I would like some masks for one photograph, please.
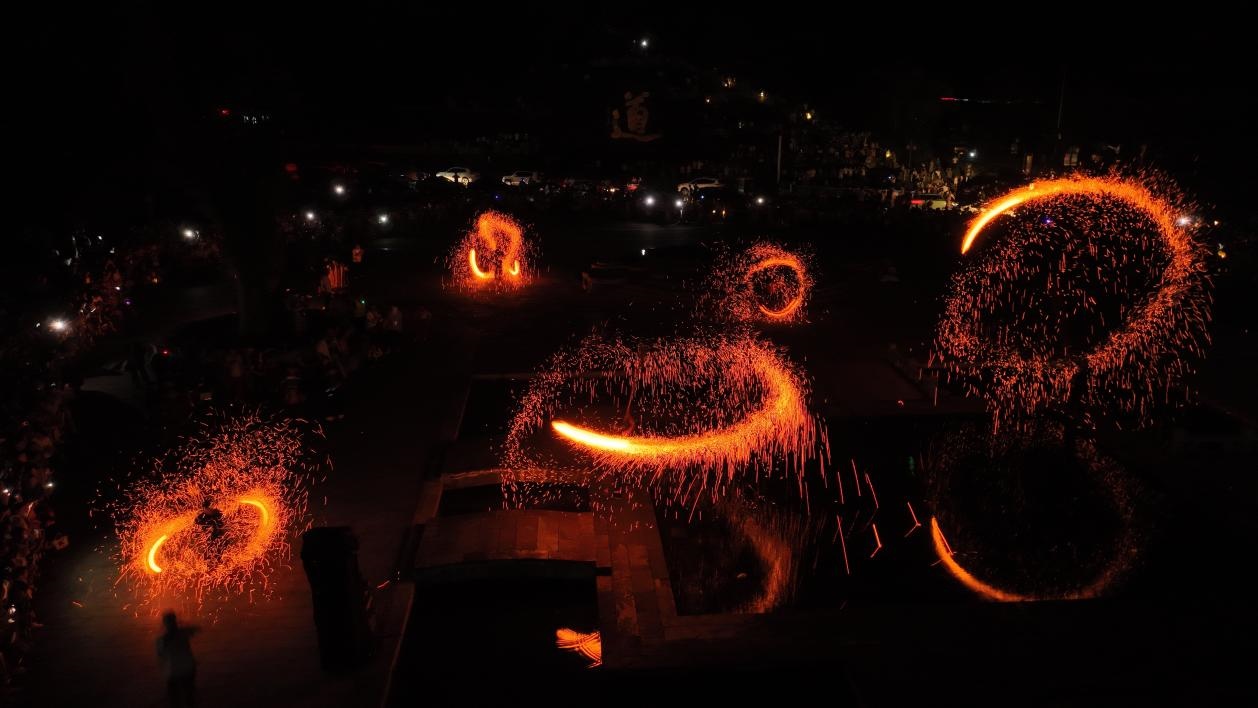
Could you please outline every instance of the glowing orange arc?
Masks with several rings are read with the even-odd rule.
[[[957,563],[941,531],[936,518],[931,517],[931,531],[935,552],[949,573],[964,585],[984,598],[990,600],[1004,602],[1021,602],[1034,600],[1034,598],[1001,590],[978,579]]]
[[[493,273],[482,271],[478,266],[476,258],[476,251],[474,247],[469,250],[469,264],[473,274],[477,279],[486,280],[494,279]]]
[[[561,420],[551,421],[555,433],[577,444],[607,455],[633,458],[666,467],[682,466],[706,459],[717,459],[734,452],[737,457],[747,459],[758,446],[771,444],[781,433],[808,419],[802,392],[789,372],[769,353],[760,352],[754,355],[751,363],[752,373],[764,383],[765,393],[761,406],[739,421],[720,429],[672,437],[631,437],[611,435],[573,425]]]
[[[156,553],[169,537],[168,535],[162,535],[151,546],[147,554],[147,566],[155,573],[160,573],[164,570],[156,563]]]
[[[771,318],[780,319],[788,318],[802,305],[805,290],[807,286],[805,272],[802,264],[797,257],[770,257],[756,263],[747,272],[748,280],[756,273],[762,270],[778,267],[788,268],[794,271],[798,277],[799,283],[797,294],[779,310],[771,310],[758,302],[758,307],[762,313]]]
[[[252,506],[258,509],[262,517],[260,521],[259,526],[263,528],[266,527],[269,521],[270,514],[265,505],[260,501],[252,499],[242,499],[238,503]]]

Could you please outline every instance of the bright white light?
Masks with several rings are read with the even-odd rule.
[[[67,330],[68,324],[65,320],[61,319],[53,319],[49,324],[50,329],[60,332]]]
[[[813,114],[810,112],[805,112],[804,116],[806,120],[807,120],[811,121],[813,118]]]
[[[639,43],[640,47],[644,48],[644,49],[648,47],[649,45],[649,40],[646,38],[642,38]]]
[[[765,202],[765,198],[762,196],[758,196],[755,201],[757,205],[763,205]]]
[[[316,217],[315,211],[305,211],[305,219],[308,221],[314,221]]]
[[[197,235],[195,230],[189,228],[185,228],[182,232],[183,237],[187,239],[194,239]]]
[[[655,198],[652,196],[647,196],[644,200],[645,206],[653,206],[655,202]]]
[[[973,150],[969,151],[968,156],[971,158],[976,158],[977,154],[976,150]]]
[[[1176,223],[1181,226],[1187,226],[1191,221],[1191,217],[1187,216],[1182,216],[1178,218]]]
[[[333,185],[333,190],[336,195],[344,195],[346,191],[345,187],[339,184]]]
[[[389,220],[389,216],[386,214],[380,214],[378,217],[378,222],[381,224],[387,224]]]
[[[680,208],[684,205],[684,201],[680,198],[679,198],[675,200],[675,206],[679,208]]]
[[[642,256],[645,256],[646,254],[646,249],[641,249],[640,252]]]

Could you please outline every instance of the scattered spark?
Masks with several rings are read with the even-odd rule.
[[[719,319],[741,322],[797,323],[805,321],[807,301],[813,284],[809,257],[768,242],[760,242],[739,253],[726,253],[720,257],[700,296],[700,306]]]
[[[1185,203],[1169,183],[1113,177],[1074,177],[1034,184],[993,201],[971,224],[961,246],[966,254],[995,218],[1008,213],[1006,236],[993,242],[972,266],[956,276],[936,334],[937,351],[950,376],[989,402],[997,428],[1003,420],[1029,415],[1047,407],[1073,405],[1092,418],[1130,413],[1138,422],[1147,422],[1162,391],[1178,389],[1208,342],[1209,301],[1203,254],[1191,231],[1175,223]],[[1043,218],[1012,216],[1011,209],[1033,205],[1054,214],[1048,229]]]
[[[203,434],[154,462],[154,473],[134,485],[115,508],[120,550],[121,579],[129,582],[153,602],[166,593],[187,594],[200,601],[208,594],[244,594],[267,588],[267,573],[290,556],[288,537],[309,527],[303,437],[291,421],[245,416],[225,418],[207,427]]]
[[[787,467],[803,493],[804,463],[819,456],[825,433],[807,407],[808,388],[801,372],[770,345],[747,334],[719,337],[666,340],[634,346],[590,338],[573,350],[556,355],[527,391],[509,429],[504,465],[508,487],[530,484],[543,469],[551,482],[566,476],[581,483],[608,482],[615,486],[647,489],[689,507],[701,492],[719,500],[739,477]],[[567,455],[539,456],[538,451],[552,447],[555,438],[569,444]]]
[[[500,212],[490,210],[479,215],[474,226],[455,247],[448,260],[453,283],[464,291],[494,290],[499,291],[521,287],[528,282],[531,265],[529,257],[533,249],[525,241],[523,227],[512,218]]]

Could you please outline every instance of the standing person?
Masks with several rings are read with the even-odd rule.
[[[190,645],[190,638],[199,631],[196,627],[179,627],[176,615],[173,611],[167,611],[162,618],[164,632],[156,639],[156,651],[167,685],[167,691],[170,704],[173,708],[191,708],[194,704],[194,691],[196,664]]]

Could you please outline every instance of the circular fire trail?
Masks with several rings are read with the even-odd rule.
[[[936,335],[937,352],[949,374],[970,392],[987,398],[998,427],[1002,420],[1051,407],[1075,407],[1086,421],[1120,412],[1146,423],[1157,404],[1177,401],[1184,395],[1181,384],[1208,341],[1209,302],[1202,251],[1181,215],[1192,209],[1168,184],[1124,178],[1079,176],[1038,183],[995,200],[972,222],[962,242],[962,253],[972,253],[981,236],[999,225],[1003,236],[990,242],[976,262],[955,277]]]
[[[750,323],[796,323],[805,321],[807,301],[812,287],[810,260],[807,256],[768,242],[759,242],[742,252],[725,254],[719,258],[712,275],[705,284],[700,304],[719,319]]]
[[[637,345],[588,339],[574,350],[558,354],[532,384],[509,428],[504,467],[509,468],[508,491],[528,492],[521,488],[538,481],[572,481],[609,484],[614,488],[648,488],[665,501],[695,502],[704,491],[716,500],[743,474],[767,472],[782,464],[794,474],[802,490],[804,464],[817,455],[826,435],[806,406],[808,391],[803,375],[772,346],[747,334],[727,337],[675,339]],[[558,441],[567,449],[554,450]]]
[[[978,487],[1004,498],[978,503],[981,508],[958,512],[948,503],[942,513],[955,529],[968,527],[963,518],[989,525],[993,516],[998,518],[997,525],[985,531],[967,531],[966,545],[984,547],[989,566],[999,569],[1009,583],[1023,586],[1015,590],[981,578],[958,560],[957,550],[944,535],[939,518],[931,516],[930,529],[933,549],[943,568],[969,590],[986,600],[1005,602],[1090,599],[1103,595],[1126,573],[1139,554],[1131,494],[1126,476],[1117,463],[1098,453],[1091,441],[1083,440],[1066,441],[1061,427],[1049,426],[1030,437],[1019,433],[1013,443],[995,441],[996,449],[977,454],[991,457],[986,467],[974,457],[975,449],[943,464],[966,468],[943,472],[946,478],[933,480],[936,496],[946,489],[971,496]],[[1051,484],[1065,469],[1067,461],[1063,456],[1072,456],[1081,482],[1108,499],[1090,499],[1070,487],[1071,482]],[[1077,535],[1081,529],[1101,534],[1103,538],[1067,538],[1064,534]],[[1076,575],[1081,570],[1093,579],[1082,585],[1065,577]],[[1022,546],[1028,543],[1041,546],[1035,561]],[[1028,459],[1039,458],[1043,469],[1026,472]],[[1023,469],[1025,475],[1015,480],[1002,479],[1015,469]],[[986,474],[997,474],[999,490],[992,489],[993,480]],[[964,439],[955,438],[950,442],[966,448]],[[1064,508],[1062,501],[1072,502],[1075,508]],[[1036,531],[1020,538],[1028,528]]]
[[[525,239],[524,228],[508,215],[492,210],[480,213],[473,227],[455,247],[448,259],[452,280],[458,288],[467,291],[503,291],[521,287],[529,282],[532,250]]]
[[[188,595],[200,602],[208,595],[266,591],[269,570],[289,559],[288,536],[308,528],[306,485],[313,470],[304,461],[306,454],[302,436],[292,422],[267,420],[249,415],[224,419],[205,429],[204,434],[155,461],[153,473],[132,487],[115,509],[120,546],[121,577],[152,600],[165,595]]]

